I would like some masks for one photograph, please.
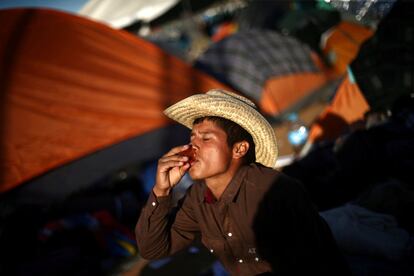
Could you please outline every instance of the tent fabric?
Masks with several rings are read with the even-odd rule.
[[[320,73],[301,73],[297,74],[289,75],[282,77],[275,77],[267,81],[263,90],[260,105],[263,111],[268,114],[279,114],[285,111],[294,104],[310,93],[316,90],[325,84],[327,80],[325,75]]]
[[[217,42],[223,39],[228,36],[234,34],[236,31],[237,33],[238,28],[237,24],[235,22],[231,22],[227,21],[219,25],[216,29],[211,38],[211,39],[213,42]]]
[[[326,56],[332,67],[332,73],[339,76],[345,74],[348,65],[352,62],[357,55],[361,45],[374,34],[374,30],[368,27],[348,21],[343,21],[322,34],[320,47],[324,55]]]
[[[56,11],[37,9],[0,10],[0,23],[2,27],[0,31],[0,52],[1,127],[2,138],[0,160],[1,175],[0,192],[7,191],[54,168],[96,151],[125,140],[169,124],[162,112],[169,105],[194,93],[206,91],[212,88],[229,88],[172,56],[167,54],[154,45],[132,35],[80,17]]]
[[[355,123],[364,119],[365,112],[369,112],[370,108],[367,102],[357,84],[351,80],[349,75],[347,75],[340,84],[332,101],[325,109],[311,127],[308,140],[314,142],[325,140],[332,141],[341,135],[345,131],[347,127]]]
[[[315,84],[312,77],[308,80],[306,76],[325,76],[325,74],[314,60],[316,57],[308,46],[291,37],[282,35],[274,31],[266,30],[247,30],[227,37],[217,43],[213,44],[204,54],[197,59],[195,66],[209,73],[218,79],[234,88],[258,103],[260,108],[264,111],[273,114],[281,110],[275,106],[289,105],[273,102],[267,103],[267,100],[273,101],[277,98],[280,101],[285,101],[284,96],[291,94],[297,94],[296,90],[300,90],[299,94],[303,95],[305,90],[308,93],[321,83]],[[290,77],[297,74],[305,74],[304,79],[311,82],[302,84],[306,89],[299,87],[296,79],[292,82]],[[279,81],[274,79],[288,77],[287,81]],[[278,92],[283,93],[282,96],[275,96]],[[290,105],[291,100],[287,100]],[[264,95],[263,91],[267,91]],[[297,99],[301,97],[294,97]]]
[[[287,110],[306,96],[316,91],[327,83],[331,78],[322,63],[322,62],[316,54],[312,52],[310,57],[314,60],[314,64],[319,68],[317,72],[299,72],[294,74],[290,74],[282,76],[276,76],[267,80],[262,91],[262,96],[259,105],[264,113],[271,114],[279,114]]]
[[[107,24],[114,28],[123,28],[133,23],[137,20],[141,20],[147,22],[151,21],[163,14],[179,2],[179,0],[154,0],[150,1],[142,0],[129,1],[129,0],[118,1],[106,0],[89,0],[82,8],[79,12],[79,15],[82,15],[94,20]]]
[[[114,178],[114,175],[135,175],[148,165],[148,163],[154,162],[174,146],[188,143],[188,138],[190,134],[189,129],[181,125],[175,124],[171,124],[145,133],[115,144],[82,157],[44,173],[42,175],[27,181],[23,185],[19,185],[9,192],[4,193],[4,198],[0,197],[0,202],[7,204],[9,206],[48,206],[62,202],[70,196],[80,192],[88,190]],[[146,184],[140,187],[146,189]]]

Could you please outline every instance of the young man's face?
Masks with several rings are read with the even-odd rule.
[[[227,133],[219,127],[214,122],[207,120],[205,120],[200,123],[194,125],[191,134],[191,143],[195,149],[196,152],[195,157],[195,161],[192,165],[189,171],[190,176],[195,180],[212,178],[217,177],[226,173],[232,159],[232,150],[227,143]]]

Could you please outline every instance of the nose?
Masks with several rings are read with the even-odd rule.
[[[192,137],[190,143],[190,144],[195,151],[198,151],[199,148],[198,139],[194,137]]]

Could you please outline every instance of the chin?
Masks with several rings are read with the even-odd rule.
[[[192,180],[200,180],[201,178],[201,177],[197,175],[197,174],[190,171],[189,174]]]
[[[189,174],[192,180],[199,180],[203,179],[202,175],[200,175],[200,174],[195,168],[191,168],[190,167]]]

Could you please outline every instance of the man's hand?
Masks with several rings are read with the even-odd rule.
[[[185,145],[183,146],[179,146],[172,149],[158,160],[158,165],[157,169],[156,182],[153,189],[154,194],[158,197],[161,196],[165,196],[169,194],[171,189],[179,182],[186,172],[190,167],[189,160],[190,159],[186,156],[179,155],[179,153],[189,148],[191,145]]]

